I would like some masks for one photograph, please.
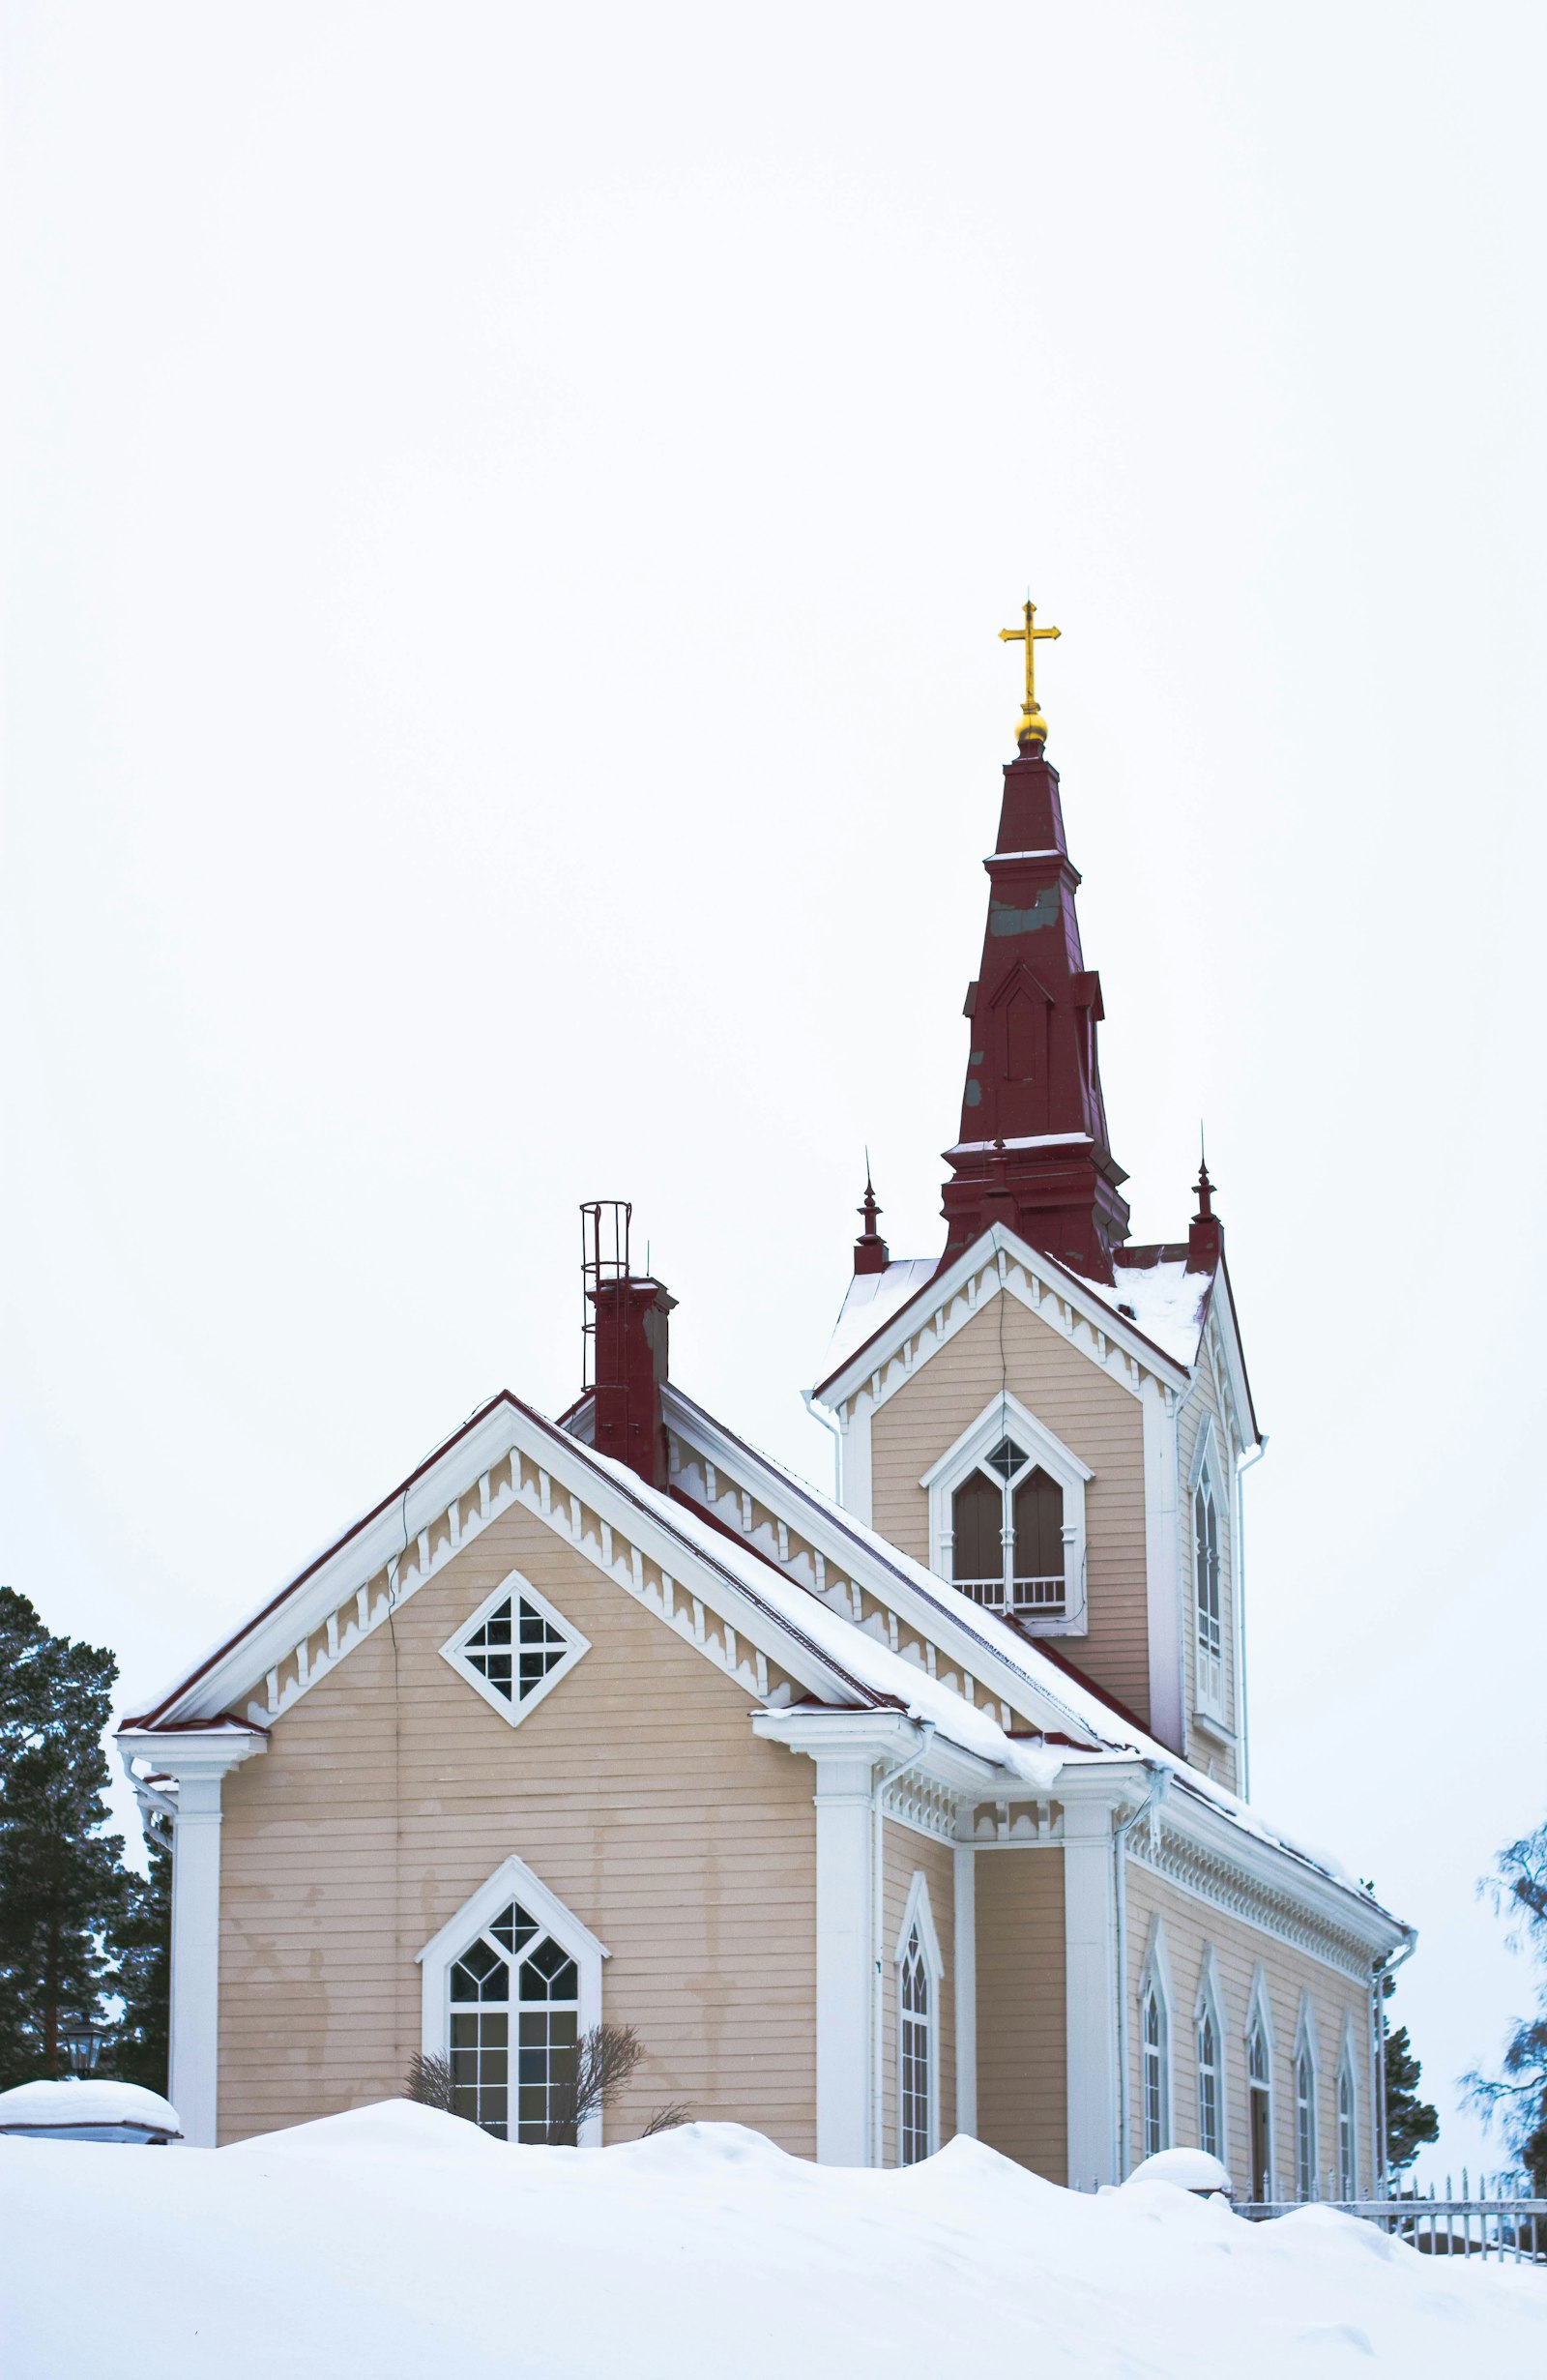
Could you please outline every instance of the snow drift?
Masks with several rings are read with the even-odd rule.
[[[449,2115],[391,2101],[213,2153],[0,2140],[0,2215],[8,2380],[59,2380],[145,2366],[162,2380],[473,2380],[494,2374],[547,2380],[864,2380],[984,2369],[1064,2380],[1302,2380],[1487,2371],[1490,2380],[1540,2380],[1547,2367],[1547,2276],[1529,2268],[1436,2265],[1372,2227],[1317,2207],[1259,2227],[1162,2181],[1091,2197],[1063,2191],[966,2139],[907,2172],[819,2168],[733,2125],[691,2126],[646,2142],[597,2151],[506,2147]]]

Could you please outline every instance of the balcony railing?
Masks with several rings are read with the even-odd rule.
[[[1065,1613],[1065,1578],[1062,1576],[1014,1577],[1007,1585],[1003,1575],[989,1579],[955,1579],[952,1583],[980,1605],[1007,1617],[1060,1617]]]

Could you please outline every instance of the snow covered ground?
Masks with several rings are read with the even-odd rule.
[[[1547,2275],[1520,2268],[1437,2265],[1361,2223],[1315,2207],[1260,2228],[1160,2182],[1095,2197],[1065,2193],[967,2140],[909,2172],[816,2168],[735,2126],[693,2126],[644,2143],[591,2152],[508,2148],[452,2117],[395,2101],[214,2153],[0,2140],[0,2334],[7,2380],[84,2380],[152,2369],[160,2380],[473,2380],[497,2374],[546,2380],[860,2380],[978,2372],[1050,2380],[1299,2380],[1486,2373],[1490,2380],[1540,2380],[1547,2371]]]

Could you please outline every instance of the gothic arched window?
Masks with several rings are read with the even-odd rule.
[[[1354,2074],[1346,2049],[1339,2071],[1337,2094],[1338,2184],[1340,2198],[1352,2202],[1357,2195],[1357,2121]]]
[[[1197,2031],[1199,2145],[1207,2154],[1221,2157],[1220,2085],[1218,2035],[1211,2007],[1205,2005],[1199,2017]]]
[[[917,1921],[911,1929],[899,1976],[901,2042],[900,2162],[905,2165],[923,2160],[930,2153],[930,2097],[932,2042],[932,2001],[931,1981]]]
[[[1249,2134],[1252,2198],[1259,2203],[1269,2199],[1271,2183],[1271,2105],[1270,2056],[1267,2035],[1260,2012],[1253,2013],[1247,2042]]]
[[[1153,1982],[1146,1986],[1141,2011],[1143,2143],[1145,2158],[1155,2154],[1170,2144],[1167,2101],[1166,2015],[1158,1991]]]
[[[1308,2043],[1302,2043],[1296,2057],[1296,2195],[1302,2201],[1317,2196],[1316,2069]]]
[[[1195,1609],[1197,1678],[1197,1700],[1202,1707],[1218,1715],[1223,1715],[1223,1652],[1218,1513],[1211,1476],[1206,1470],[1197,1482],[1193,1497]]]
[[[951,1573],[953,1580],[979,1602],[1006,1613],[1060,1613],[1065,1605],[1065,1558],[1063,1488],[1011,1435],[1006,1433],[953,1491],[951,1499]]]
[[[514,1900],[473,1939],[450,1972],[450,2049],[456,2111],[499,2138],[543,2143],[563,2117],[562,2093],[573,2075],[578,2043],[580,1982],[576,1960]]]

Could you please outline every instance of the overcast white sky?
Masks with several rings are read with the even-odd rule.
[[[1541,1385],[1541,649],[1544,607],[1542,12],[1526,5],[664,7],[11,4],[5,9],[13,453],[5,948],[9,1140],[2,1573],[62,1629],[115,1645],[130,1698],[150,1690],[502,1383],[557,1411],[578,1380],[577,1200],[626,1194],[675,1294],[674,1371],[749,1435],[827,1480],[829,1443],[801,1411],[843,1287],[867,1142],[894,1254],[935,1251],[1000,784],[1018,702],[1016,659],[994,640],[1030,587],[1064,634],[1039,674],[1105,1008],[1104,1082],[1139,1237],[1181,1230],[1204,1114],[1269,1455],[1250,1480],[1250,1646],[1258,1801],[1345,1856],[1424,1932],[1399,1999],[1447,2124],[1437,2171],[1480,2158],[1451,2078],[1496,2049],[1530,1983],[1473,1892],[1496,1846],[1547,1811]]]

